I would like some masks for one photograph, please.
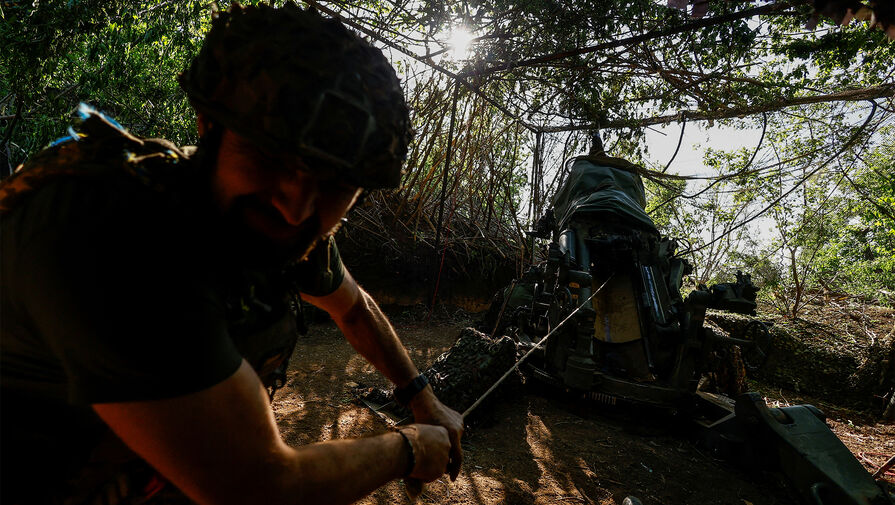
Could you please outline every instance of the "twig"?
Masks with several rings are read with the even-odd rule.
[[[871,477],[875,479],[881,475],[885,474],[893,466],[895,466],[895,455],[892,455]]]
[[[665,166],[661,171],[663,173],[667,172],[668,169],[676,157],[680,149],[684,135],[686,124],[686,114],[683,112],[680,113],[681,121],[681,129],[678,143],[676,148],[672,156],[669,160]]]
[[[581,488],[574,484],[573,485],[578,492],[585,501],[587,503],[592,504],[593,502],[583,491]]]

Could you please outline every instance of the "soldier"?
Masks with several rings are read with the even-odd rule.
[[[2,278],[2,503],[142,503],[177,499],[167,481],[198,503],[349,503],[400,476],[432,481],[448,471],[456,479],[461,461],[462,418],[435,398],[377,305],[343,266],[331,236],[363,190],[397,186],[410,135],[408,112],[395,72],[379,51],[333,20],[296,7],[233,7],[215,19],[200,53],[179,79],[198,115],[199,148],[181,150],[164,140],[137,138],[100,113],[83,106],[81,129],[34,156],[0,187]],[[294,294],[328,312],[357,351],[397,385],[396,397],[411,407],[417,423],[373,438],[337,440],[292,449],[281,441],[265,390],[282,385],[284,368],[295,341]]]

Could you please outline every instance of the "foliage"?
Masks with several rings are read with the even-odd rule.
[[[71,112],[80,101],[89,102],[111,114],[137,134],[171,138],[175,143],[195,142],[195,130],[189,107],[175,80],[189,58],[196,53],[208,21],[203,2],[169,2],[150,0],[138,2],[79,0],[67,2],[14,3],[3,10],[4,22],[0,24],[0,40],[5,49],[0,60],[0,114],[10,115],[21,108],[22,119],[11,137],[9,163],[14,166],[23,161],[27,155],[64,133]]]
[[[815,93],[882,82],[880,78],[890,72],[895,52],[881,31],[869,29],[866,23],[853,25],[846,30],[834,30],[829,23],[810,33],[802,28],[812,13],[806,1],[760,5],[749,2],[712,1],[708,16],[699,22],[689,19],[686,14],[651,0],[593,0],[571,4],[546,0],[452,3],[441,0],[430,0],[405,29],[437,33],[462,25],[479,36],[472,54],[460,73],[477,82],[499,81],[510,84],[498,98],[509,110],[523,113],[534,126],[590,123],[637,125],[639,118],[685,111],[717,113],[718,117],[726,110]],[[395,10],[412,11],[411,3],[393,2]],[[645,39],[639,42],[622,42],[635,36]],[[639,129],[627,134],[639,135]]]
[[[831,293],[859,294],[873,301],[891,303],[894,284],[891,267],[894,257],[890,233],[893,211],[890,200],[892,175],[891,115],[878,109],[849,105],[812,105],[797,111],[772,116],[767,127],[768,134],[765,149],[755,151],[751,156],[743,150],[732,152],[707,151],[707,164],[715,165],[722,177],[701,199],[709,203],[717,201],[725,186],[729,188],[722,211],[713,211],[710,217],[701,217],[703,229],[696,240],[704,249],[696,248],[695,257],[703,269],[716,264],[705,258],[717,248],[704,228],[706,223],[733,223],[730,229],[739,242],[724,252],[720,270],[729,275],[733,270],[744,269],[751,271],[767,302],[789,317],[797,317],[808,304]],[[684,199],[688,216],[699,216],[699,204]],[[687,230],[697,226],[692,219],[677,228]],[[862,126],[854,126],[860,114],[868,114]],[[820,115],[812,109],[822,109],[824,120],[810,119]],[[755,164],[747,163],[761,151]],[[731,240],[718,240],[719,244],[730,244]],[[737,222],[750,225],[736,228]]]
[[[463,24],[480,36],[473,55],[460,69],[460,75],[479,84],[504,83],[503,88],[487,88],[510,113],[517,112],[532,130],[549,132],[597,125],[634,128],[608,132],[609,145],[635,160],[648,151],[638,125],[650,124],[651,117],[673,117],[678,111],[711,121],[732,117],[729,111],[762,112],[769,139],[760,149],[728,153],[706,150],[706,164],[716,170],[716,177],[699,188],[655,173],[648,185],[651,215],[667,234],[681,238],[695,266],[695,281],[704,283],[729,274],[747,260],[760,269],[767,292],[786,314],[796,316],[828,276],[819,263],[823,257],[840,257],[828,247],[832,237],[849,223],[843,178],[854,170],[850,165],[842,175],[831,167],[827,156],[854,140],[856,109],[835,105],[791,105],[830,102],[822,95],[855,89],[854,99],[887,98],[893,94],[891,61],[895,60],[895,45],[887,43],[884,34],[860,23],[841,29],[827,24],[812,32],[802,28],[812,12],[808,3],[760,5],[750,3],[712,2],[705,23],[699,24],[655,2],[634,0],[585,2],[572,4],[543,1],[452,4],[431,0],[416,21],[431,33]],[[861,142],[872,137],[885,120],[881,118],[861,133]],[[850,145],[838,156],[845,158],[863,150]],[[618,43],[626,38],[641,36],[641,43]],[[842,244],[853,244],[858,237],[841,237]],[[765,16],[746,15],[752,9],[763,10]],[[891,110],[882,110],[877,118],[891,117]],[[554,161],[554,173],[562,174],[562,166]],[[598,51],[581,51],[582,47],[603,47]]]
[[[672,121],[718,121],[767,129],[767,137],[759,147],[725,152],[706,149],[706,164],[716,172],[711,180],[695,181],[665,173],[646,173],[651,215],[664,232],[679,237],[695,265],[696,281],[709,282],[749,263],[785,313],[795,316],[813,291],[839,289],[891,301],[895,287],[895,193],[892,136],[895,46],[863,22],[841,29],[827,20],[813,31],[803,28],[813,11],[808,0],[765,2],[710,0],[708,16],[697,20],[656,0],[514,0],[447,2],[440,0],[347,0],[329,4],[308,3],[338,13],[387,52],[403,78],[416,132],[401,189],[391,194],[373,195],[377,225],[412,242],[460,250],[480,240],[504,256],[524,250],[523,230],[542,212],[567,171],[565,160],[587,148],[589,130],[601,126],[609,153],[641,163],[649,152],[643,133],[646,126]],[[0,14],[0,168],[14,166],[64,132],[75,104],[83,100],[105,110],[138,135],[165,137],[183,145],[196,142],[193,114],[175,78],[197,51],[210,20],[209,3],[192,0],[70,0],[66,2],[6,2]],[[448,50],[448,33],[462,25],[477,37],[468,56],[454,59]],[[872,121],[859,129],[866,107],[846,104],[858,100],[876,100],[878,107]]]
[[[855,178],[847,177],[847,197],[840,208],[845,219],[822,248],[819,255],[817,267],[824,278],[838,280],[835,286],[842,291],[861,295],[866,298],[895,305],[895,160],[895,146],[891,126],[887,131],[889,139],[876,150],[865,155]]]
[[[669,182],[650,181],[646,185],[650,198],[646,210],[663,233],[684,242],[685,247],[682,253],[689,256],[694,265],[693,281],[698,284],[729,281],[731,272],[728,263],[731,256],[745,245],[755,246],[746,228],[736,228],[745,213],[753,207],[754,195],[745,189],[742,183],[744,176],[740,175],[747,169],[751,161],[750,154],[743,149],[735,152],[723,152],[709,148],[705,154],[705,163],[719,172],[719,178],[705,183],[698,189],[688,193],[686,179],[674,179]]]

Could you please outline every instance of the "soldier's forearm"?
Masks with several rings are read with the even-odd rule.
[[[250,365],[245,360],[234,374],[220,383],[198,392],[167,399],[132,402],[94,404],[93,409],[121,440],[197,503],[211,505],[314,503],[350,503],[387,482],[404,475],[410,463],[410,457],[401,434],[393,433],[359,439],[332,441],[294,448],[287,446],[281,438],[265,391]]]
[[[290,495],[292,503],[352,503],[386,483],[404,475],[408,466],[407,453],[401,435],[393,432],[377,436],[359,439],[335,440],[298,447],[292,471],[288,478],[294,479],[295,493]],[[284,500],[276,503],[288,503]]]
[[[391,381],[398,386],[405,386],[420,374],[387,318],[369,294],[361,289],[355,304],[340,318],[335,319],[337,324],[353,347]]]

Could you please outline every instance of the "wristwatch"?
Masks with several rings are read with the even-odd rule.
[[[394,389],[393,396],[398,403],[404,406],[408,406],[411,400],[429,384],[428,380],[425,375],[420,374],[407,385],[403,387],[398,387]]]

